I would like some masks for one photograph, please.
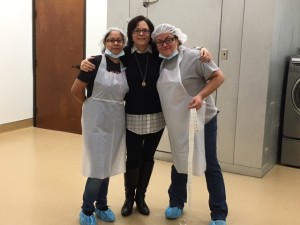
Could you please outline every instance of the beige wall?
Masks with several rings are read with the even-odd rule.
[[[0,39],[0,47],[1,51],[0,58],[1,66],[0,81],[0,108],[0,125],[30,118],[33,116],[33,89],[32,40],[32,0],[15,0],[13,1],[2,1],[0,9],[0,28],[1,32]]]

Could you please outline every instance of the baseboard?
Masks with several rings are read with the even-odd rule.
[[[232,173],[237,174],[254,177],[261,178],[273,168],[276,164],[276,160],[274,159],[267,163],[261,168],[255,168],[244,166],[227,163],[219,162],[221,167],[222,171]],[[170,152],[161,151],[157,150],[154,157],[159,160],[165,161],[172,162],[172,156]]]
[[[0,133],[11,131],[24,128],[28,127],[32,127],[33,125],[33,119],[31,118],[29,119],[23,120],[9,123],[3,124],[0,125]]]
[[[220,164],[222,171],[227,172],[243,175],[248,176],[260,178],[264,177],[264,175],[268,173],[276,164],[276,162],[277,161],[273,160],[263,166],[262,168],[255,168],[244,166],[232,164],[224,163],[220,162]]]

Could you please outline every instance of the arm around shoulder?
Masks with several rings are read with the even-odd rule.
[[[88,58],[87,58],[82,61],[81,61],[80,65],[80,69],[85,72],[89,72],[95,70],[96,66],[95,64],[99,59],[99,57],[101,62],[101,56],[93,56]]]

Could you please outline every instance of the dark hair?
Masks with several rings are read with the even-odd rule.
[[[128,40],[127,45],[128,47],[132,47],[134,43],[133,41],[132,34],[133,36],[133,31],[137,26],[139,22],[144,21],[146,22],[149,28],[150,32],[150,38],[149,45],[152,41],[151,35],[154,30],[154,26],[152,22],[149,19],[142,15],[140,15],[131,19],[128,24],[127,29],[127,36]]]

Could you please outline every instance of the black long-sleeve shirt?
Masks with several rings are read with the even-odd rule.
[[[126,102],[125,109],[126,113],[139,115],[144,114],[150,114],[155,113],[162,112],[160,101],[156,86],[156,83],[159,77],[160,66],[162,59],[158,57],[158,52],[155,45],[151,45],[152,49],[152,53],[147,52],[145,53],[136,53],[138,52],[131,53],[131,49],[129,47],[125,47],[125,56],[121,58],[126,68],[126,72],[127,80],[129,87],[129,92],[126,96]],[[145,80],[147,86],[142,86],[143,78],[145,75],[145,71],[147,60],[147,53],[148,55],[148,59],[147,74]],[[138,64],[140,65],[141,71],[140,70]]]

